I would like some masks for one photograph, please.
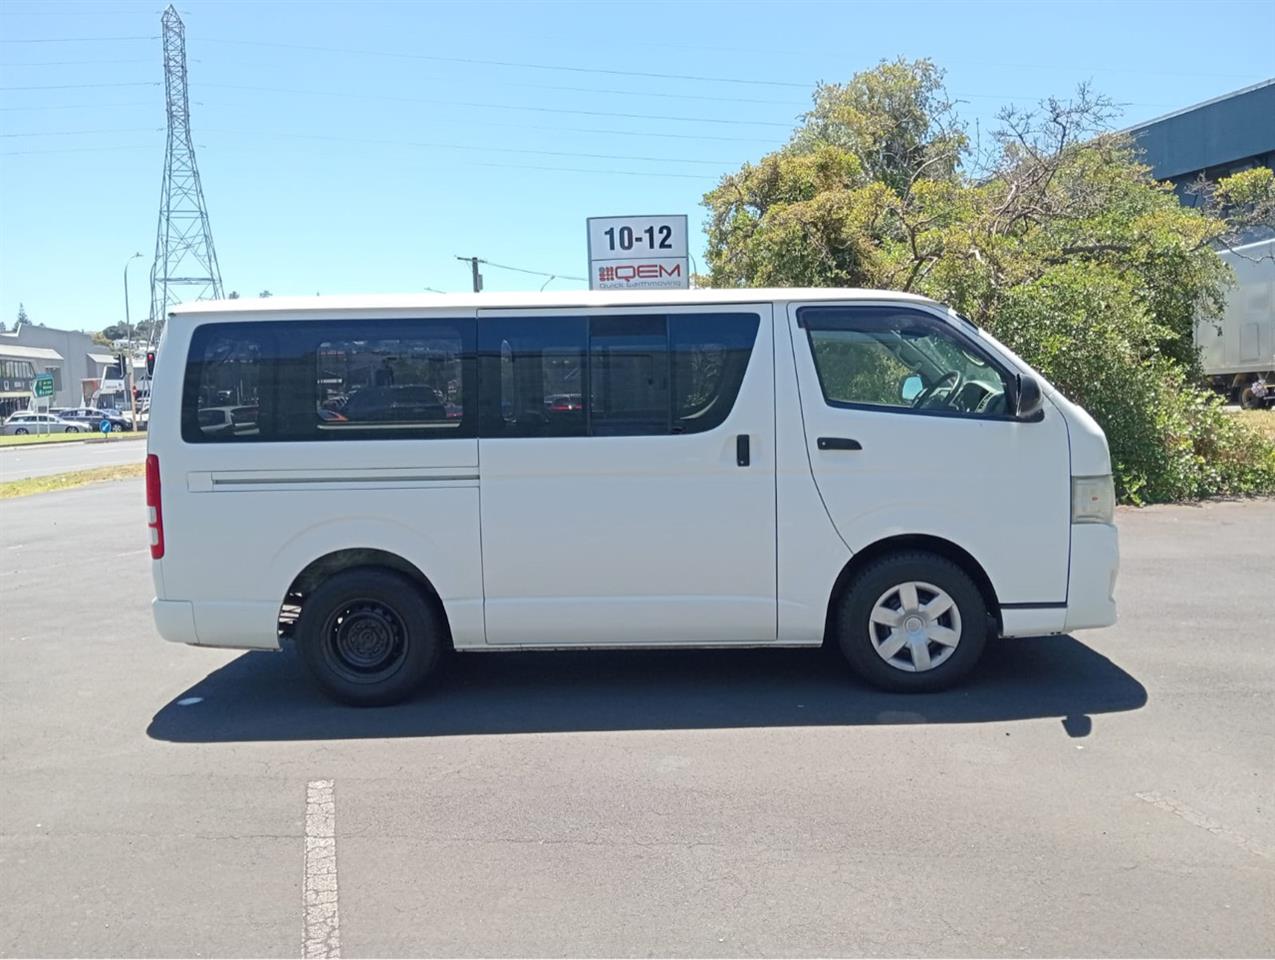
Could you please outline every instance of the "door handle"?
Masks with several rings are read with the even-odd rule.
[[[836,437],[819,437],[817,440],[817,447],[821,450],[840,450],[857,451],[862,450],[862,445],[856,440],[848,438]]]
[[[750,437],[746,434],[738,434],[736,442],[737,465],[741,467],[745,467],[750,465]]]

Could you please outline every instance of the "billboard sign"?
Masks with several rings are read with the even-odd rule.
[[[590,289],[687,289],[690,282],[687,215],[596,217],[587,220]]]

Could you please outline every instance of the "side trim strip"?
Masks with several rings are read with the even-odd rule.
[[[1043,609],[1065,609],[1068,603],[1064,602],[1026,603],[1004,603],[1000,604],[1001,609],[1020,610]]]
[[[410,482],[443,482],[476,481],[480,478],[476,473],[463,475],[396,475],[379,477],[367,475],[318,477],[225,478],[213,478],[213,486],[247,486],[258,485],[354,483],[384,484]]]

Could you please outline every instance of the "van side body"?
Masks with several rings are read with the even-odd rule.
[[[418,585],[456,650],[820,645],[836,626],[849,590],[881,558],[920,552],[960,569],[977,588],[990,632],[1012,638],[1113,624],[1119,547],[1109,511],[1077,515],[1076,498],[1110,480],[1106,440],[1095,422],[1001,344],[932,300],[882,291],[775,289],[241,300],[183,305],[168,320],[155,364],[148,443],[161,548],[153,561],[156,627],[167,640],[206,646],[277,650],[309,596],[329,577],[349,569],[382,568]],[[872,615],[889,631],[906,629],[903,601],[883,598]],[[1039,407],[1024,417],[1016,409],[1037,385]]]

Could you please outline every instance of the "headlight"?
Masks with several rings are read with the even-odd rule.
[[[1071,519],[1073,523],[1112,523],[1114,518],[1115,495],[1112,475],[1086,477],[1072,477],[1072,489]]]

